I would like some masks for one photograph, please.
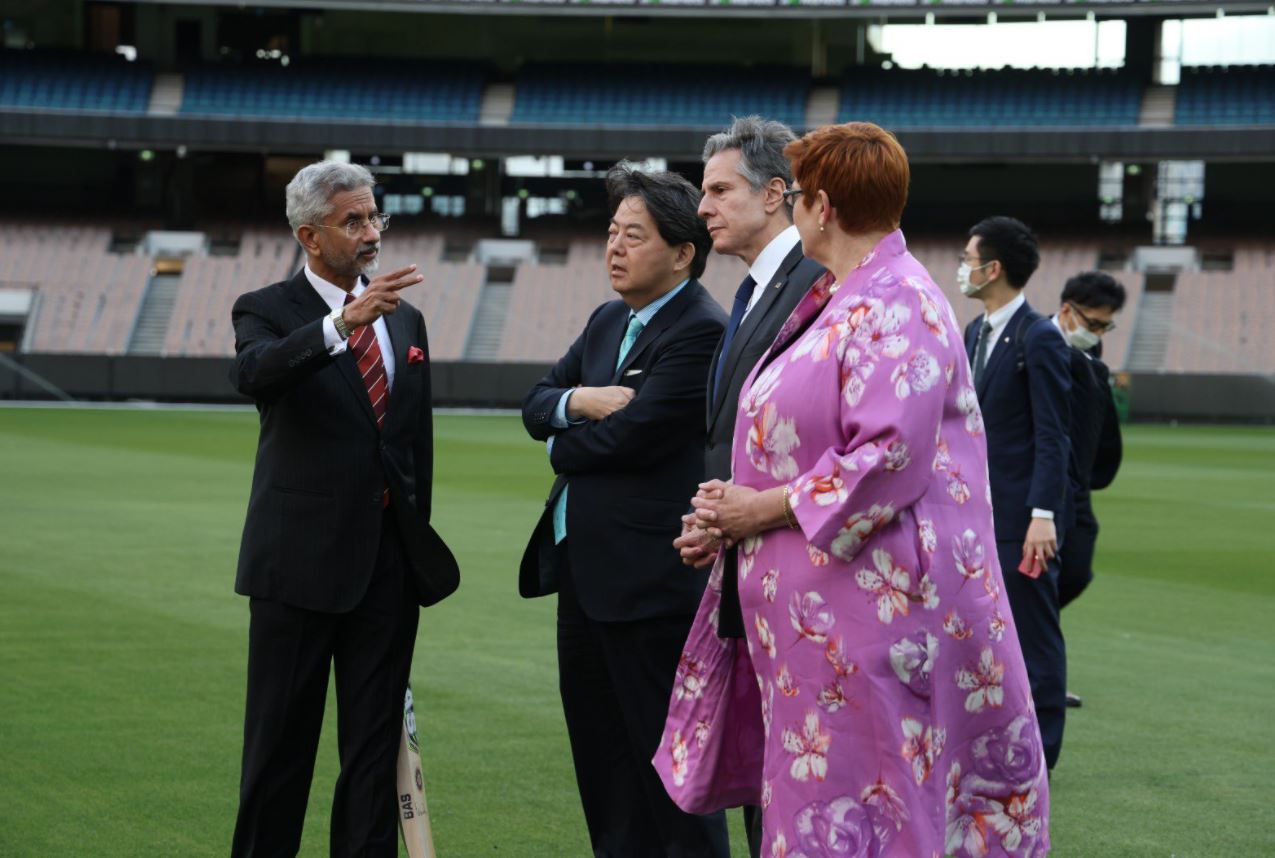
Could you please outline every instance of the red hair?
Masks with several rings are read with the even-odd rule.
[[[803,204],[811,206],[818,191],[824,190],[837,213],[837,222],[848,234],[898,229],[907,197],[910,175],[906,153],[893,134],[872,123],[856,122],[819,128],[788,144],[783,152],[791,161],[792,174],[803,192]]]

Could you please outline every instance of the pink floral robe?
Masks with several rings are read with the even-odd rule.
[[[829,276],[812,288],[742,390],[734,442],[733,480],[761,491],[786,483],[800,530],[775,529],[740,544],[738,582],[751,659],[760,692],[760,730],[765,735],[761,769],[742,779],[764,810],[763,856],[778,857],[1044,855],[1048,849],[1048,788],[1039,731],[995,548],[982,420],[961,338],[950,306],[897,231],[884,238],[839,287]],[[729,648],[704,632],[716,615],[717,587],[709,587],[683,658],[664,736],[654,760],[675,800],[687,803],[686,784],[722,775],[695,768],[714,738],[735,744],[749,715],[735,711],[716,725],[734,735],[712,737],[713,723],[695,704],[713,678],[691,675]]]

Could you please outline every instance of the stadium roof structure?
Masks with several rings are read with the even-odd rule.
[[[892,19],[985,17],[991,14],[1006,18],[1027,18],[1044,14],[1055,18],[1085,16],[1091,14],[1113,17],[1140,15],[1168,17],[1268,11],[1271,2],[1183,0],[253,0],[252,6],[262,8],[468,14],[629,16],[772,17],[814,18],[818,17]],[[132,0],[136,3],[160,5],[208,5],[208,0]]]

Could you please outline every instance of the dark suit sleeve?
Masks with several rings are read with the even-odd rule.
[[[415,436],[412,441],[413,451],[416,504],[417,512],[427,523],[430,519],[432,508],[433,437],[431,379],[429,369],[431,365],[426,329],[423,315],[418,313],[416,339],[424,353],[425,359],[422,376],[423,388]]]
[[[1068,480],[1071,376],[1070,371],[1070,347],[1047,317],[1036,322],[1027,333],[1025,344],[1025,359],[1028,378],[1034,435],[1035,460],[1027,501],[1029,507],[1061,513]]]
[[[596,310],[584,330],[562,358],[557,363],[526,395],[522,404],[522,415],[525,428],[533,439],[543,441],[562,431],[550,423],[558,403],[564,393],[581,384],[583,355],[589,328],[597,314]]]
[[[1090,488],[1094,490],[1104,489],[1113,482],[1122,461],[1122,437],[1119,420],[1111,390],[1108,369],[1099,361],[1094,362],[1099,388],[1099,399],[1104,414],[1098,440],[1097,450],[1092,470]]]
[[[571,426],[557,434],[551,454],[551,462],[556,473],[567,474],[586,472],[639,470],[663,459],[672,451],[680,450],[697,431],[702,441],[703,405],[708,368],[723,326],[718,318],[706,318],[680,329],[670,329],[655,360],[647,367],[645,380],[635,397],[627,406],[604,419]]]
[[[285,335],[267,306],[267,300],[260,292],[245,293],[237,299],[232,310],[232,320],[235,332],[236,359],[232,371],[232,382],[239,392],[254,399],[271,400],[283,394],[292,386],[331,360],[324,342],[321,318],[300,327]]]

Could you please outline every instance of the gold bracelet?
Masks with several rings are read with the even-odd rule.
[[[793,512],[790,499],[792,492],[791,488],[785,484],[783,491],[783,510],[784,518],[789,528],[794,530],[798,529],[798,523]]]

